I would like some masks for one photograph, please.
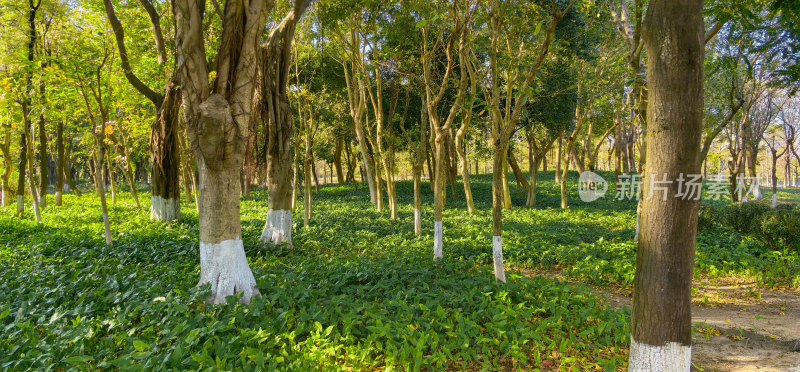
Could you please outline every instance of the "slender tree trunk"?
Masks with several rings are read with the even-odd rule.
[[[437,125],[432,125],[435,130],[435,169],[436,173],[434,179],[435,186],[434,191],[434,259],[439,259],[443,257],[443,208],[446,196],[446,157],[446,151],[445,134],[441,128]]]
[[[560,184],[562,175],[562,147],[563,135],[559,135],[557,140],[556,159],[556,165],[555,182]]]
[[[122,146],[123,154],[125,161],[125,175],[127,179],[137,207],[137,209],[141,209],[141,205],[138,196],[138,192],[134,178],[134,174],[132,166],[132,162],[130,158],[126,140],[125,136],[121,136],[122,138]]]
[[[508,181],[509,174],[509,164],[507,154],[509,150],[507,147],[502,163],[502,171],[504,176],[502,177],[503,193],[504,196],[503,201],[503,205],[505,209],[510,210],[513,208],[511,197],[510,189]]]
[[[469,215],[474,215],[475,210],[473,198],[470,185],[470,176],[469,161],[466,152],[465,144],[463,142],[463,135],[459,129],[459,133],[456,138],[456,149],[462,169],[462,180],[467,207]]]
[[[116,176],[115,167],[112,161],[112,154],[108,151],[104,151],[106,154],[105,160],[108,171],[108,179],[110,183],[111,192],[112,196],[112,205],[116,205]]]
[[[46,194],[47,196],[48,178],[48,167],[49,163],[48,150],[47,146],[48,142],[46,131],[46,120],[44,114],[41,114],[39,118],[39,123],[38,127],[39,131],[39,156],[40,178],[39,205],[41,209],[46,208],[47,203]],[[43,96],[45,90],[44,83],[41,83],[40,90]]]
[[[22,217],[24,213],[24,204],[25,186],[28,155],[27,152],[28,143],[27,145],[28,134],[30,126],[25,123],[23,125],[24,128],[21,133],[19,149],[20,149],[19,155],[17,188],[17,207],[16,214],[18,217]],[[23,107],[23,111],[27,110],[27,107]]]
[[[64,125],[63,121],[59,121],[56,130],[57,161],[56,174],[56,189],[55,206],[62,206],[62,197],[64,185],[65,161],[65,153],[63,133]]]
[[[495,140],[495,154],[493,166],[493,182],[492,186],[493,214],[493,236],[492,240],[493,246],[493,261],[494,273],[497,280],[504,282],[506,281],[503,259],[502,246],[502,212],[504,201],[508,193],[505,189],[507,185],[507,177],[504,168],[505,159],[507,158],[508,144],[501,141],[503,140]]]
[[[415,235],[419,237],[422,233],[421,220],[421,177],[422,167],[421,156],[417,154],[417,159],[414,165],[413,170],[414,203],[414,227]]]
[[[104,179],[103,164],[106,157],[104,147],[103,138],[103,134],[95,135],[95,144],[96,148],[95,155],[95,186],[101,201],[101,209],[103,218],[106,245],[110,247],[113,243],[110,228],[110,222],[107,205]],[[102,128],[98,131],[102,134]]]
[[[334,165],[336,170],[337,184],[345,184],[345,178],[342,166],[342,152],[344,139],[340,136],[336,136],[336,141],[334,155]]]
[[[703,4],[701,0],[652,0],[648,6],[644,31],[648,58],[647,79],[649,86],[648,116],[652,121],[647,132],[648,153],[645,172],[673,181],[664,190],[645,181],[642,195],[648,195],[653,186],[653,197],[642,198],[640,239],[637,254],[633,301],[629,371],[689,371],[691,366],[691,287],[694,264],[699,198],[675,198],[680,190],[677,180],[681,175],[696,174],[700,171],[700,142],[702,133],[703,105],[703,70],[704,48]]]
[[[523,189],[527,192],[530,188],[530,186],[517,162],[513,151],[508,151],[508,160],[514,174],[516,181],[521,184]]]
[[[777,158],[778,158],[776,150],[772,150],[772,167],[771,172],[772,194],[772,198],[771,205],[773,208],[777,207]]]
[[[37,222],[41,222],[41,212],[39,204],[39,197],[36,183],[34,178],[33,153],[33,148],[32,137],[30,142],[29,141],[25,149],[27,153],[28,177],[32,199],[33,208],[35,217]],[[29,120],[27,119],[24,121],[29,122]],[[32,133],[32,127],[31,130]]]
[[[305,185],[304,194],[304,227],[308,228],[310,220],[312,216],[312,184],[311,186],[312,178],[312,169],[313,159],[310,146],[311,146],[310,134],[306,134],[306,149],[304,165],[304,187]]]

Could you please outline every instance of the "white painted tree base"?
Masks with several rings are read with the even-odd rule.
[[[276,210],[268,209],[265,226],[261,235],[260,240],[263,242],[272,242],[274,245],[285,241],[291,245],[292,223],[292,210]]]
[[[260,295],[259,291],[255,288],[256,283],[245,254],[242,239],[227,240],[217,244],[200,242],[200,254],[201,272],[198,286],[207,283],[211,283],[211,297],[207,300],[212,303],[224,303],[226,297],[243,292],[241,303],[249,303],[252,297]]]
[[[772,198],[771,204],[772,208],[776,208],[777,206],[777,195],[773,193]]]
[[[492,240],[493,244],[493,255],[494,273],[497,280],[504,282],[506,282],[504,267],[502,247],[502,236],[493,236]]]
[[[151,198],[151,220],[164,221],[180,220],[180,201],[176,198],[165,199],[159,196],[152,195]]]
[[[419,209],[414,209],[414,227],[415,235],[421,235],[421,213]]]
[[[17,208],[17,212],[20,213],[24,211],[24,196],[20,194],[18,194],[17,197],[17,204],[16,202]]]
[[[762,200],[763,196],[762,195],[760,184],[756,182],[752,187],[753,195],[753,200]]]
[[[439,259],[443,257],[443,228],[442,221],[434,221],[434,259]]]
[[[643,343],[639,343],[631,337],[631,343],[629,357],[629,363],[628,372],[686,372],[690,371],[691,363],[691,347],[674,342],[669,342],[665,345],[661,346],[656,346]]]

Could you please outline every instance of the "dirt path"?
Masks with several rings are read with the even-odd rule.
[[[693,304],[692,309],[693,331],[692,370],[708,372],[800,372],[800,290],[795,289],[771,291],[760,288],[753,282],[732,278],[712,280],[701,278],[693,281]],[[596,293],[612,308],[632,307],[631,289],[607,288],[594,287]],[[562,277],[559,271],[542,271],[520,270],[525,276],[544,276],[566,281],[575,281]]]
[[[738,372],[751,371],[800,372],[800,291],[769,291],[757,288],[753,283],[718,283],[712,284],[696,282],[692,308],[693,328],[693,342],[692,359],[693,371],[723,371]],[[598,290],[601,297],[605,298],[609,306],[616,308],[631,306],[631,299],[627,293],[617,293]]]

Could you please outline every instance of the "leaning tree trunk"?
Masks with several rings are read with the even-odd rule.
[[[648,195],[652,187],[654,197],[642,199],[641,228],[638,247],[634,285],[629,371],[689,371],[691,366],[691,289],[696,241],[699,195],[687,198],[676,197],[681,190],[677,180],[681,175],[696,174],[700,171],[700,145],[703,115],[703,69],[704,49],[703,0],[652,0],[647,10],[645,36],[648,59],[647,78],[649,88],[647,145],[648,154],[645,166],[646,172],[673,182],[665,187],[643,183],[643,195]]]
[[[151,176],[152,180],[151,193],[151,220],[164,221],[180,220],[180,186],[179,182],[180,172],[180,152],[178,127],[181,92],[175,81],[170,81],[167,85],[166,95],[154,121],[151,127],[150,140],[152,171]]]

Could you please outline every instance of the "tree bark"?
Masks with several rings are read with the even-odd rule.
[[[680,192],[677,180],[680,175],[697,174],[700,170],[700,142],[702,133],[703,105],[703,69],[704,49],[703,4],[701,0],[655,0],[650,2],[646,17],[645,36],[648,59],[647,77],[650,98],[647,107],[650,120],[647,133],[648,154],[645,166],[646,172],[658,180],[665,176],[673,182],[664,188],[644,181],[642,196],[654,191],[653,197],[642,198],[641,223],[634,287],[629,364],[629,371],[649,371],[656,370],[689,371],[691,364],[691,287],[694,264],[699,199],[675,197]]]
[[[151,176],[151,209],[150,219],[160,221],[181,220],[180,205],[180,151],[179,116],[181,97],[181,91],[177,84],[177,76],[167,83],[165,94],[157,113],[156,118],[151,127],[150,138],[150,156],[152,165]]]
[[[292,227],[292,214],[296,207],[297,175],[293,172],[292,151],[294,139],[294,163],[298,165],[299,157],[297,142],[294,137],[294,127],[293,116],[287,93],[288,74],[291,67],[291,48],[297,23],[308,5],[308,1],[301,2],[295,1],[293,11],[286,16],[279,26],[272,31],[267,42],[262,49],[260,96],[261,119],[265,122],[269,140],[266,144],[269,205],[265,225],[260,238],[261,242],[271,242],[275,244],[285,242],[291,247]]]
[[[249,136],[251,115],[257,70],[257,51],[259,39],[264,29],[266,16],[274,4],[263,0],[245,0],[226,4],[216,61],[216,79],[210,83],[202,26],[205,0],[174,0],[173,5],[176,27],[177,58],[183,67],[180,71],[183,102],[183,111],[191,145],[198,166],[199,184],[199,218],[201,275],[199,285],[210,284],[211,289],[210,302],[221,303],[228,296],[241,293],[241,302],[248,303],[252,296],[259,295],[255,280],[247,261],[241,236],[240,205],[240,174],[243,164],[246,141]],[[290,12],[291,16],[301,16],[294,10],[307,1],[297,0]]]

